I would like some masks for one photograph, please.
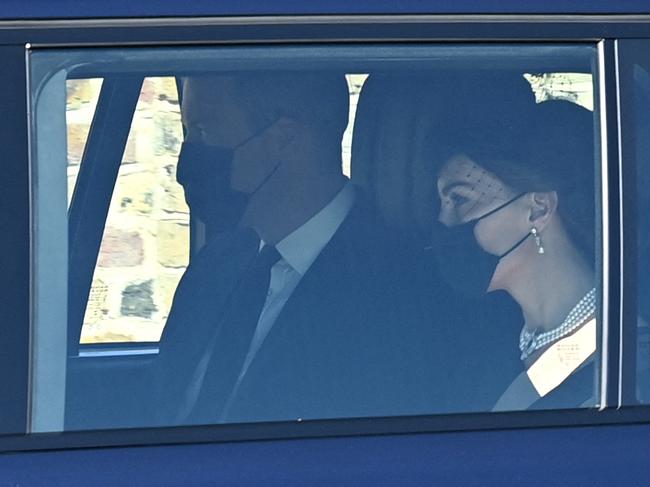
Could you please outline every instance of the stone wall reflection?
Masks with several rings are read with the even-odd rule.
[[[176,163],[182,137],[178,96],[174,78],[148,78],[144,82],[113,194],[84,319],[81,338],[82,343],[150,341],[158,341],[166,321],[177,284],[188,263],[189,239],[189,215],[182,189],[175,179]],[[101,80],[74,80],[68,82],[68,158],[69,192],[71,196],[100,87]]]

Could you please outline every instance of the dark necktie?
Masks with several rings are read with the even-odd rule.
[[[273,246],[265,245],[246,270],[233,292],[230,300],[226,307],[214,348],[208,374],[203,385],[204,391],[207,396],[218,397],[217,404],[213,404],[217,412],[221,412],[227,399],[230,395],[241,371],[255,331],[262,310],[265,303],[270,282],[271,269],[282,257]]]
[[[257,324],[266,299],[270,283],[271,268],[280,260],[281,256],[274,246],[265,245],[258,254],[244,274],[232,296],[226,318],[234,323],[234,327],[238,330],[238,335],[246,337],[250,334],[247,340],[247,345],[249,344]]]

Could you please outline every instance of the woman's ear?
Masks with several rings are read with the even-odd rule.
[[[529,221],[537,230],[541,232],[556,212],[558,203],[558,197],[555,191],[549,192],[538,192],[530,193],[530,212]]]

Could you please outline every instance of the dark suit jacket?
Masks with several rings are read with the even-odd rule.
[[[295,289],[251,364],[226,414],[222,417],[225,398],[229,391],[218,390],[214,360],[210,361],[200,395],[189,416],[180,420],[184,424],[214,423],[220,420],[235,422],[413,414],[431,411],[436,392],[429,373],[441,370],[431,364],[434,327],[420,312],[418,295],[409,290],[423,288],[415,281],[414,262],[367,208],[356,205]],[[178,411],[197,363],[218,326],[224,306],[243,269],[257,252],[258,239],[250,232],[239,231],[222,236],[209,244],[190,265],[179,286],[161,345],[156,406],[161,424],[172,424],[178,420]]]

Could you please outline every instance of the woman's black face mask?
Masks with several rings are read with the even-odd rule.
[[[192,214],[206,224],[210,232],[219,232],[236,226],[242,216],[248,201],[248,195],[231,189],[230,184],[234,149],[206,144],[201,142],[183,142],[179,156],[177,171],[177,180],[184,188],[186,201]]]
[[[493,255],[482,249],[476,240],[474,232],[475,227],[478,222],[508,206],[526,193],[522,193],[483,215],[461,224],[450,227],[437,228],[435,233],[431,250],[433,249],[440,274],[454,289],[470,297],[478,298],[486,293],[499,261],[512,252],[522,244],[530,234],[528,233],[505,252],[500,255]]]

